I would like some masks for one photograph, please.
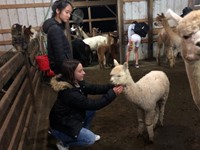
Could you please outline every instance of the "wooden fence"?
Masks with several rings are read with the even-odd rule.
[[[2,66],[0,68],[0,90],[1,88],[0,98],[0,149],[3,150],[26,149],[26,144],[28,139],[34,134],[33,125],[33,120],[36,115],[35,102],[35,96],[37,92],[39,85],[41,72],[34,66],[30,65],[29,60],[35,63],[35,57],[37,53],[39,48],[37,45],[33,48],[30,55],[28,57],[27,53],[18,52]]]

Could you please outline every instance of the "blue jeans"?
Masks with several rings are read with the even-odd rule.
[[[80,131],[79,135],[78,135],[77,139],[75,139],[69,136],[62,132],[55,130],[51,129],[51,134],[58,140],[62,141],[64,145],[64,146],[68,147],[69,145],[69,147],[76,146],[86,146],[94,144],[95,140],[95,134],[91,131],[89,129],[90,125],[95,114],[95,111],[88,111],[87,110],[86,115],[85,121],[83,127]]]
[[[90,126],[93,119],[95,115],[96,111],[86,111],[86,117],[84,121],[83,127],[87,129],[90,129]]]

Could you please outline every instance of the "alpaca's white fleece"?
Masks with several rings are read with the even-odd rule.
[[[123,85],[125,86],[124,91],[124,93],[128,100],[129,100],[134,103],[139,107],[145,110],[146,111],[154,109],[156,107],[156,103],[162,98],[167,97],[169,92],[170,83],[165,73],[161,71],[152,71],[147,74],[138,81],[135,83],[132,78],[128,69],[128,66],[124,65],[117,65],[112,70],[110,74],[111,74],[111,82],[117,85]]]
[[[88,45],[90,46],[91,50],[97,50],[100,45],[107,44],[107,37],[103,36],[99,36],[101,35],[93,37],[92,37],[84,39],[83,42]]]

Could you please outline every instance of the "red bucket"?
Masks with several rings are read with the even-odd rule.
[[[47,55],[38,55],[40,56],[36,56],[36,61],[38,65],[39,69],[39,70],[43,71],[47,71],[50,70],[49,62],[48,57]]]

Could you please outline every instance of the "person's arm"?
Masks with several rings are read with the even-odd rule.
[[[80,84],[81,88],[85,94],[93,94],[91,95],[100,94],[104,94],[109,90],[113,88],[115,86],[112,84],[107,83],[109,84],[93,84],[83,81],[82,81],[78,84]]]
[[[87,97],[80,93],[81,94],[76,93],[76,95],[71,94],[70,96],[72,99],[69,104],[70,105],[75,108],[76,108],[84,110],[98,110],[106,106],[112,102],[116,97],[116,95],[112,89],[111,88],[108,92],[101,97],[97,99],[92,99]]]

